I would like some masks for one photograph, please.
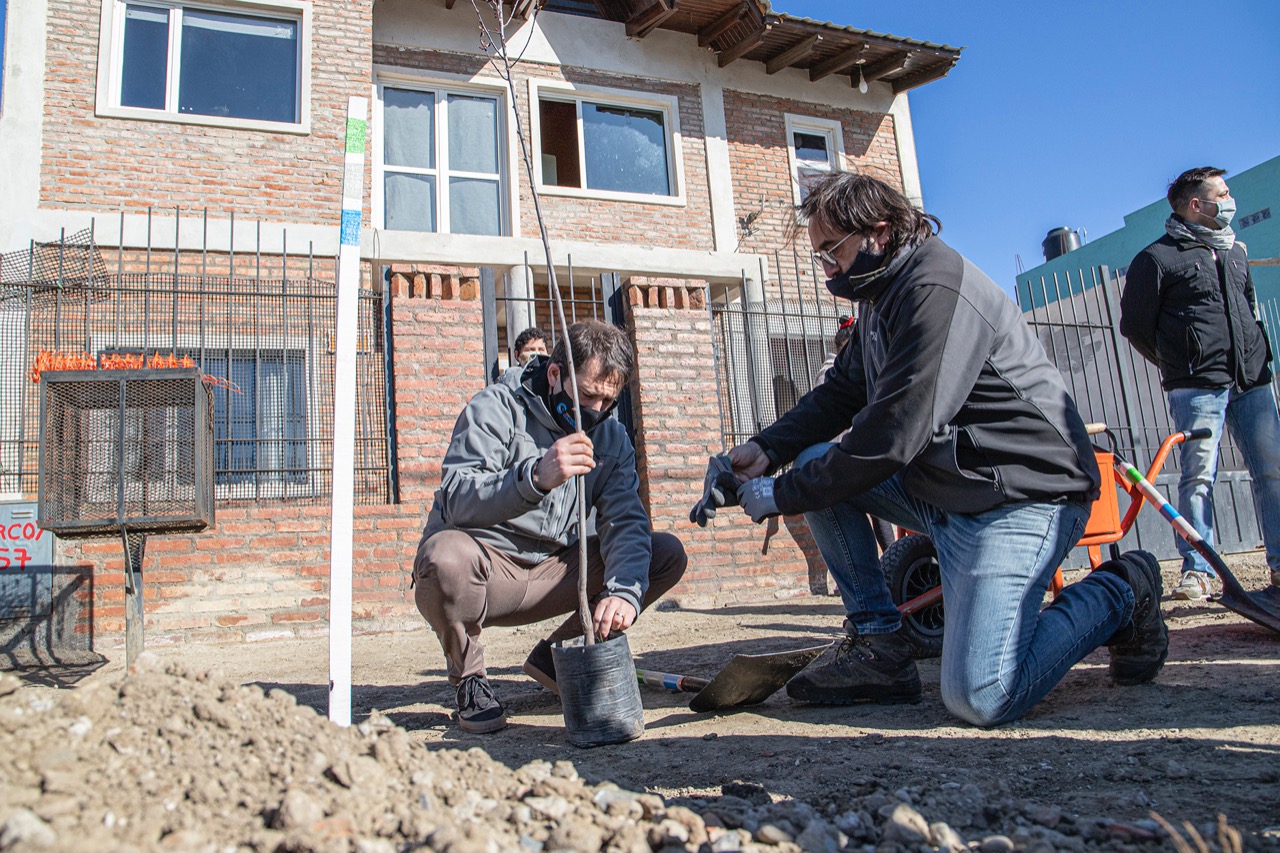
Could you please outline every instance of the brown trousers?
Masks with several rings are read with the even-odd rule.
[[[565,614],[573,614],[546,639],[554,643],[583,634],[577,612],[577,568],[580,553],[576,545],[535,565],[521,564],[459,530],[438,532],[420,543],[413,568],[416,605],[439,638],[445,654],[449,681],[456,686],[465,676],[486,675],[480,634],[483,627],[525,625]],[[653,533],[648,587],[642,609],[649,607],[681,579],[688,561],[681,541],[669,533]],[[588,595],[594,603],[604,592],[604,564],[595,537],[588,540]]]

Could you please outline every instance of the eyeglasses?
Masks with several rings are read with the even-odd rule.
[[[812,252],[812,257],[818,261],[833,266],[840,266],[839,261],[835,258],[833,253],[846,241],[855,234],[851,232],[828,248],[816,250]]]

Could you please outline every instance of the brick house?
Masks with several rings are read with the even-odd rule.
[[[825,573],[800,519],[785,519],[776,533],[731,516],[702,531],[686,521],[708,455],[751,434],[806,389],[841,308],[825,297],[806,254],[791,247],[786,230],[808,174],[835,167],[873,172],[921,202],[907,91],[947,75],[960,50],[777,13],[763,0],[565,0],[518,1],[508,43],[521,55],[508,86],[480,47],[478,11],[466,0],[9,0],[0,147],[7,202],[0,211],[0,337],[0,502],[21,507],[35,499],[38,395],[26,375],[39,350],[182,352],[243,390],[215,404],[217,525],[201,534],[153,537],[145,572],[147,642],[240,641],[325,633],[330,506],[327,475],[334,297],[347,99],[369,99],[363,214],[354,615],[359,632],[421,628],[406,577],[457,411],[509,358],[513,337],[528,324],[551,326],[549,279],[515,121],[524,128],[561,289],[574,311],[624,324],[639,354],[629,402],[645,498],[656,528],[677,532],[693,557],[676,599],[707,604],[802,594],[825,587]],[[51,571],[35,595],[0,565],[0,639],[44,636],[106,650],[123,642],[123,561],[118,540],[58,541]],[[36,605],[15,608],[5,583]]]

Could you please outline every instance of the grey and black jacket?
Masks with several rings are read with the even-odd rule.
[[[1235,386],[1244,391],[1271,382],[1271,352],[1266,334],[1257,317],[1255,292],[1244,247],[1238,242],[1228,251],[1215,250],[1199,242],[1164,236],[1141,251],[1130,264],[1121,301],[1121,332],[1141,354],[1160,369],[1164,390],[1189,387],[1220,388]]]
[[[898,473],[907,492],[944,511],[973,515],[1015,501],[1069,501],[1086,505],[1099,495],[1100,476],[1084,424],[1059,375],[1009,296],[977,268],[935,236],[901,249],[879,274],[859,285],[854,295],[861,307],[856,337],[844,348],[828,376],[778,421],[752,439],[764,447],[775,467],[794,459],[803,449],[848,431],[827,454],[780,476],[775,485],[776,506],[786,515],[816,510],[850,499]]]
[[[532,484],[532,470],[553,443],[566,433],[555,422],[543,398],[532,389],[535,379],[544,376],[549,359],[542,355],[521,368],[508,369],[498,381],[474,395],[458,418],[442,466],[442,480],[429,514],[424,537],[449,529],[463,530],[481,542],[530,566],[578,543],[577,477],[544,494]],[[650,521],[640,501],[634,449],[622,423],[609,417],[591,431],[596,467],[584,477],[588,512],[594,511],[600,551],[605,564],[605,594],[624,598],[639,612],[648,583],[652,544]]]

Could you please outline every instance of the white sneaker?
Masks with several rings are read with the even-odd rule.
[[[1199,601],[1212,594],[1211,580],[1206,573],[1193,571],[1183,573],[1181,582],[1172,590],[1172,598],[1178,600]]]

